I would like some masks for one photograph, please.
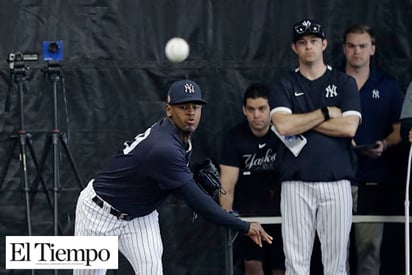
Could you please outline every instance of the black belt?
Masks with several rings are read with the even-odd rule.
[[[121,220],[131,221],[134,217],[129,215],[125,213],[123,213],[116,209],[112,207],[110,209],[110,214],[114,215],[116,217]],[[96,203],[100,208],[103,208],[104,204],[104,201],[97,196],[94,196],[92,199],[92,201]]]

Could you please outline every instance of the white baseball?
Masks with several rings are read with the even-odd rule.
[[[165,50],[166,57],[172,62],[175,63],[179,63],[184,61],[189,55],[190,49],[188,44],[183,38],[177,37],[173,37],[175,38],[172,38],[166,43]]]

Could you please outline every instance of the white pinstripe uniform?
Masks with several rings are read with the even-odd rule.
[[[352,197],[349,179],[355,176],[356,162],[350,138],[328,136],[312,130],[302,133],[308,142],[297,156],[293,155],[286,146],[282,146],[279,153],[280,157],[281,195],[282,234],[284,244],[286,275],[310,275],[310,264],[315,234],[317,230],[321,245],[324,274],[331,275],[346,275],[347,248],[352,218]],[[275,85],[270,98],[272,112],[283,111],[296,114],[307,113],[326,106],[335,106],[341,109],[343,116],[350,115],[361,116],[359,96],[354,79],[328,66],[326,72],[319,78],[314,81],[308,80],[297,70],[280,79]]]
[[[164,118],[155,124],[142,135],[137,135],[134,142],[126,142],[126,149],[120,151],[114,155],[109,165],[95,177],[81,193],[78,199],[76,210],[75,235],[98,236],[119,236],[119,250],[131,264],[136,274],[141,275],[162,275],[162,257],[163,247],[158,219],[158,212],[156,211],[169,195],[174,194],[184,200],[191,208],[204,217],[217,224],[231,228],[242,233],[247,233],[249,229],[249,223],[241,220],[223,210],[211,197],[200,189],[194,180],[189,165],[192,145],[183,143],[170,119]],[[75,270],[74,275],[105,274],[106,270]]]
[[[282,231],[284,242],[289,243],[288,248],[285,252],[286,260],[287,274],[310,274],[310,262],[304,262],[311,258],[315,233],[317,230],[320,241],[323,245],[322,252],[322,260],[325,274],[336,275],[346,274],[346,258],[348,237],[350,232],[352,219],[352,199],[350,182],[346,180],[335,182],[315,182],[287,181],[282,183],[281,195]],[[297,238],[298,235],[304,238]],[[339,258],[334,256],[339,254]]]
[[[91,181],[86,188],[81,193],[79,199],[80,203],[76,207],[76,216],[75,235],[84,236],[119,236],[119,250],[127,259],[131,264],[136,274],[145,275],[163,275],[161,258],[163,249],[158,220],[158,213],[156,210],[145,216],[135,218],[129,221],[119,219],[109,213],[111,206],[106,203],[102,209],[91,200],[96,194],[93,189]],[[73,275],[102,275],[106,273],[106,270],[74,270]]]
[[[119,236],[119,250],[130,262],[136,274],[141,275],[162,275],[162,256],[163,248],[158,219],[157,210],[170,195],[174,194],[183,199],[191,208],[204,217],[217,224],[231,228],[242,233],[247,233],[250,227],[248,223],[237,218],[223,210],[214,200],[197,186],[189,166],[192,150],[190,139],[186,128],[193,128],[193,118],[200,119],[200,109],[197,105],[206,103],[201,97],[201,92],[199,87],[195,82],[188,80],[174,82],[168,92],[168,104],[182,104],[182,106],[167,109],[172,115],[165,117],[154,124],[143,133],[137,135],[132,141],[125,141],[123,149],[118,151],[112,158],[108,166],[99,173],[95,177],[81,193],[77,202],[75,228],[75,235],[112,236]],[[106,270],[75,270],[73,274],[105,274]],[[173,122],[174,116],[181,118],[184,122],[179,120],[180,128]]]

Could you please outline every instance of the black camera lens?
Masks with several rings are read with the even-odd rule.
[[[53,43],[50,43],[48,47],[48,51],[51,53],[58,53],[59,49],[59,47],[57,43],[55,42],[51,42]]]
[[[17,61],[23,61],[24,59],[24,55],[23,54],[19,52],[20,53],[15,53],[14,60]]]

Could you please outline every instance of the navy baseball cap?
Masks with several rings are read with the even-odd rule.
[[[167,103],[172,105],[177,104],[192,102],[202,104],[208,103],[202,97],[202,93],[200,88],[198,84],[193,81],[189,80],[181,80],[173,83],[169,89],[167,99]]]
[[[311,34],[319,37],[323,39],[327,38],[326,37],[325,33],[322,29],[322,27],[319,23],[314,21],[310,19],[305,19],[295,24],[293,28],[293,42],[295,42],[303,36],[306,35]]]

